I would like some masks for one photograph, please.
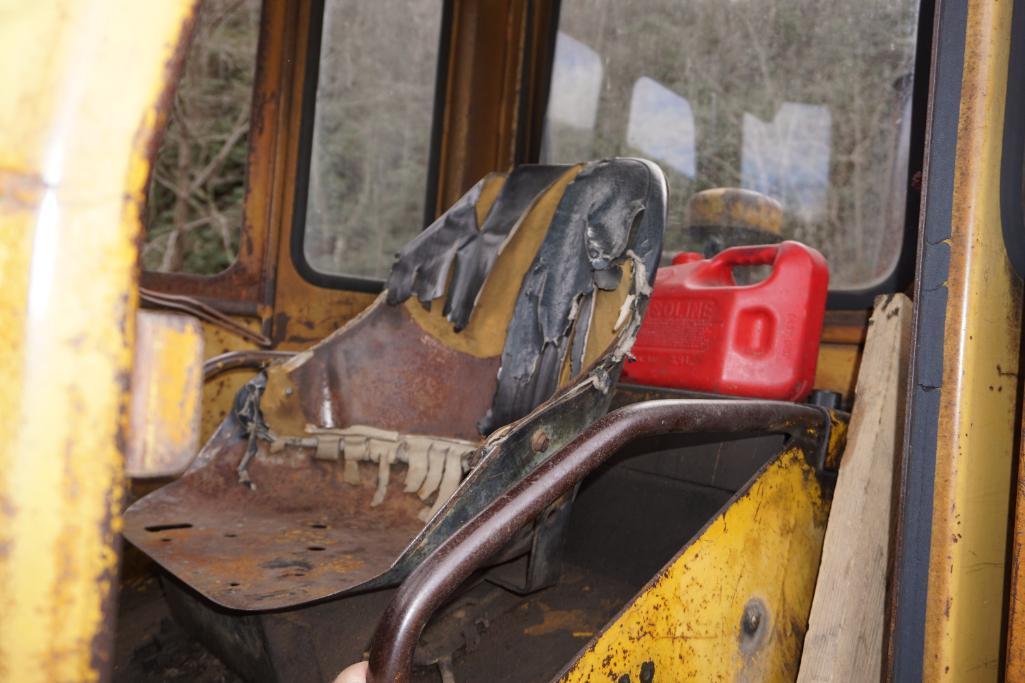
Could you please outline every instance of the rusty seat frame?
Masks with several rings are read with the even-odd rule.
[[[547,399],[542,388],[522,384],[509,386],[517,350],[534,341],[506,343],[495,401],[483,420],[498,424],[469,459],[469,471],[448,500],[439,500],[426,526],[416,517],[423,504],[404,494],[393,476],[383,503],[362,486],[346,486],[336,444],[333,463],[316,447],[271,448],[261,410],[278,376],[278,400],[293,393],[288,375],[277,370],[308,361],[302,371],[326,388],[339,372],[323,349],[348,359],[350,378],[378,355],[392,331],[416,329],[398,318],[417,307],[394,305],[412,293],[427,305],[448,286],[443,269],[434,281],[396,281],[404,257],[401,253],[387,291],[360,317],[311,350],[270,369],[241,392],[233,409],[183,477],[134,504],[125,515],[125,537],[176,577],[218,607],[251,612],[281,609],[397,584],[447,537],[608,410],[612,387],[639,326],[661,250],[661,233],[665,218],[665,181],[656,165],[640,160],[619,159],[573,167],[575,176],[555,211],[564,220],[561,250],[534,256],[533,271],[562,266],[567,255],[586,246],[585,262],[595,269],[595,290],[619,290],[625,297],[610,343],[594,360],[583,363],[585,342],[575,343],[570,332],[560,344],[573,347],[560,374],[573,378]],[[531,559],[519,589],[529,591],[548,585],[558,576],[558,564],[550,557],[558,545],[559,524],[552,524],[521,537],[517,552],[529,552]],[[554,304],[573,317],[586,315],[565,299],[545,304],[544,296],[575,296],[568,276],[553,279],[547,292],[524,279],[515,314],[526,301],[527,314],[541,316]],[[324,404],[306,410],[307,425],[327,410],[335,410],[320,427],[346,426],[338,420],[358,423],[359,408]],[[369,325],[379,325],[375,342],[355,361],[341,342]],[[417,333],[427,346],[412,362],[424,364],[452,353],[423,333]],[[438,436],[467,438],[472,419],[454,432],[443,433],[443,423],[422,422]],[[450,227],[443,218],[410,245],[417,248]],[[641,195],[631,194],[631,183],[615,175],[622,168],[641,179]],[[476,376],[494,375],[498,360],[477,364]],[[399,387],[409,368],[400,368],[383,380]],[[406,271],[423,276],[429,265],[413,262]],[[449,398],[457,403],[466,391],[452,384]],[[567,516],[569,506],[561,505],[552,514]],[[620,231],[602,232],[603,220]],[[477,305],[472,289],[462,299]],[[493,245],[496,268],[502,245]],[[466,209],[462,202],[448,212]],[[374,393],[372,381],[363,390]]]

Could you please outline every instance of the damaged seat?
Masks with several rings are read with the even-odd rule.
[[[666,197],[665,179],[656,165],[639,159],[615,159],[568,166],[536,165],[486,177],[398,253],[384,292],[359,316],[311,348],[267,369],[241,390],[230,413],[182,477],[135,503],[125,514],[125,536],[170,573],[220,607],[251,611],[281,609],[355,591],[397,584],[444,539],[608,410],[611,386],[638,330],[660,255]],[[562,507],[521,538],[520,546],[531,556],[522,588],[527,591],[553,581],[552,548],[557,548]]]

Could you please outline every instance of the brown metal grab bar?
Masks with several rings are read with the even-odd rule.
[[[630,441],[643,437],[676,433],[733,435],[782,433],[790,436],[787,445],[800,447],[815,458],[816,467],[822,462],[831,422],[828,410],[812,406],[772,401],[732,400],[665,400],[634,404],[618,409],[601,418],[448,538],[405,579],[379,622],[371,643],[368,682],[410,681],[413,654],[422,630],[433,612],[482,564],[507,544],[515,533]]]
[[[276,361],[286,360],[294,356],[294,352],[286,351],[252,350],[227,352],[210,358],[204,362],[203,371],[204,383],[225,372],[236,369],[245,368],[260,369]]]

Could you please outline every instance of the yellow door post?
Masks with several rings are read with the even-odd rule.
[[[158,103],[167,90],[194,0],[37,0],[0,0],[0,329],[0,681],[95,681],[108,672],[122,487],[122,464],[136,304],[137,237],[154,133],[160,119]]]

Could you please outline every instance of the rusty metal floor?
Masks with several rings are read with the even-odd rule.
[[[124,524],[126,537],[208,598],[230,609],[275,609],[313,600],[373,578],[389,567],[425,525],[417,516],[425,504],[413,495],[404,493],[397,477],[382,505],[371,509],[377,466],[364,466],[365,486],[352,486],[342,482],[342,468],[312,460],[306,453],[254,459],[249,469],[256,491],[239,484],[235,465],[244,447],[244,441],[210,464],[188,474],[134,504]]]
[[[484,581],[447,609],[444,628],[431,627],[424,637],[418,659],[429,660],[450,654],[456,682],[492,681],[496,683],[549,680],[625,602],[635,588],[629,584],[569,564],[560,585],[523,598]],[[172,619],[157,580],[151,578],[123,590],[113,676],[114,683],[194,682],[199,683],[244,683],[244,679],[236,675],[189,635]],[[437,683],[442,681],[439,667],[424,662],[414,671],[416,683]]]
[[[591,639],[626,602],[635,592],[637,586],[573,565],[566,565],[562,582],[556,586],[525,597],[514,596],[487,583],[477,587],[481,593],[499,591],[493,616],[489,613],[486,623],[476,622],[478,633],[471,632],[455,655],[452,666],[453,676],[460,683],[486,681],[493,683],[516,683],[551,680]],[[418,683],[442,682],[439,671],[421,666],[415,673]],[[418,651],[417,659],[423,659],[424,642],[432,635],[429,630]]]
[[[584,484],[573,509],[562,581],[558,585],[523,598],[487,582],[478,583],[445,609],[445,619],[431,621],[417,651],[415,679],[418,683],[442,681],[438,665],[428,663],[449,657],[455,681],[508,683],[551,680],[636,591],[729,497],[736,484],[745,481],[777,443],[763,439],[699,446],[705,455],[690,453],[678,459],[670,454],[675,444],[639,444],[642,455],[610,463]],[[268,613],[265,624],[276,633],[286,656],[277,680],[331,681],[333,674],[362,656],[376,623],[394,588],[354,596],[339,603],[314,604],[298,612]],[[167,618],[169,611],[154,581],[139,596],[124,589],[114,681],[194,681],[213,683],[241,681]],[[301,662],[312,663],[317,675],[293,675]],[[222,613],[212,611],[210,618],[221,619]]]

